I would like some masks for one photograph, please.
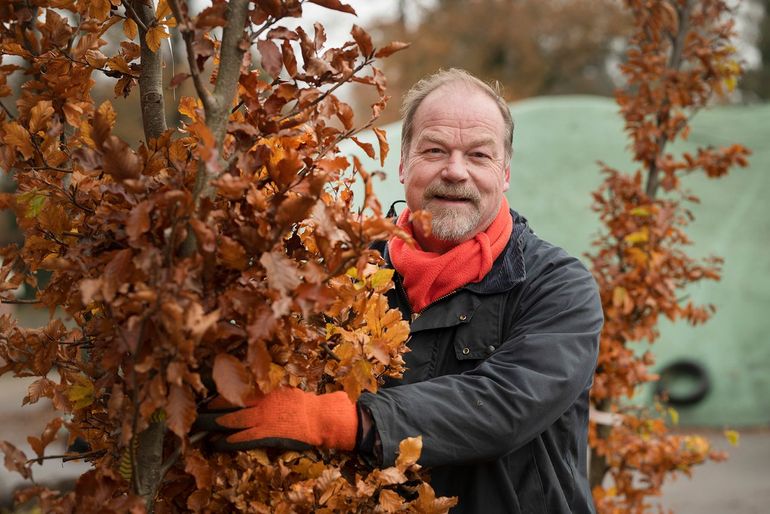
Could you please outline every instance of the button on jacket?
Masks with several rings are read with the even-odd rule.
[[[596,363],[600,330],[604,321],[596,283],[580,261],[536,236],[528,227],[525,219],[510,211],[515,222],[510,241],[482,281],[468,285],[426,307],[418,316],[413,316],[399,276],[388,300],[411,322],[410,352],[405,355],[407,370],[401,380],[390,380],[377,394],[365,393],[358,402],[371,413],[381,443],[383,466],[394,465],[399,442],[407,437],[422,435],[423,449],[419,463],[431,470],[431,484],[438,495],[460,497],[451,514],[526,514],[594,513],[586,472],[589,392]],[[384,243],[379,248],[389,261]]]

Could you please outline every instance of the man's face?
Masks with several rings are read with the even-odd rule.
[[[471,238],[488,227],[498,213],[504,191],[508,190],[510,170],[505,158],[504,139],[505,128],[503,118],[495,102],[483,92],[463,84],[448,84],[432,92],[422,101],[414,116],[412,141],[400,164],[400,180],[405,186],[406,200],[410,211],[427,210],[433,217],[432,238],[456,244]],[[426,251],[425,238],[416,233],[417,238]]]

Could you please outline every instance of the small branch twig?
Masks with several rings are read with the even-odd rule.
[[[15,117],[13,115],[5,105],[1,102],[0,101],[0,106],[10,119],[15,119]]]
[[[338,362],[342,361],[341,360],[334,352],[329,346],[326,342],[321,342],[320,345],[326,355],[334,360]]]
[[[63,173],[72,174],[75,170],[62,168],[46,165],[43,166],[30,166],[24,169],[34,171],[51,171]]]
[[[177,25],[185,45],[189,70],[192,77],[194,86],[204,106],[204,109],[207,113],[213,106],[213,97],[207,86],[205,85],[201,71],[198,67],[194,47],[194,40],[195,36],[194,32],[189,26],[190,21],[185,15],[182,10],[179,0],[169,0],[168,3],[174,17],[177,21]]]
[[[98,457],[103,455],[108,451],[105,449],[100,449],[82,453],[70,453],[54,455],[47,455],[27,460],[26,464],[36,463],[41,464],[43,460],[61,459],[65,462],[92,457]]]
[[[0,303],[5,304],[13,304],[26,305],[39,304],[42,303],[38,300],[32,300],[14,299],[10,299],[0,298]]]
[[[307,105],[301,108],[296,108],[291,112],[280,118],[278,122],[279,124],[313,107],[322,101],[344,84],[349,82],[354,75],[373,62],[373,59],[368,58],[357,66],[349,75],[345,75],[334,85],[316,98]]]

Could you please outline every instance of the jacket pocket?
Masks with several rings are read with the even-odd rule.
[[[492,298],[488,298],[468,317],[467,321],[456,326],[453,342],[454,351],[458,361],[469,361],[485,359],[495,354],[499,349],[502,342],[500,336],[501,328],[499,316],[496,307],[497,302]]]
[[[500,342],[496,332],[495,327],[476,327],[472,324],[466,327],[458,327],[453,342],[456,358],[460,361],[470,361],[486,359],[493,355],[500,348]]]

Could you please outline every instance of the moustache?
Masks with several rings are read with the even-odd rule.
[[[427,201],[437,197],[446,198],[454,200],[462,200],[469,201],[476,205],[480,202],[480,196],[477,190],[471,187],[463,185],[455,186],[439,183],[429,185],[424,191],[423,198]]]

